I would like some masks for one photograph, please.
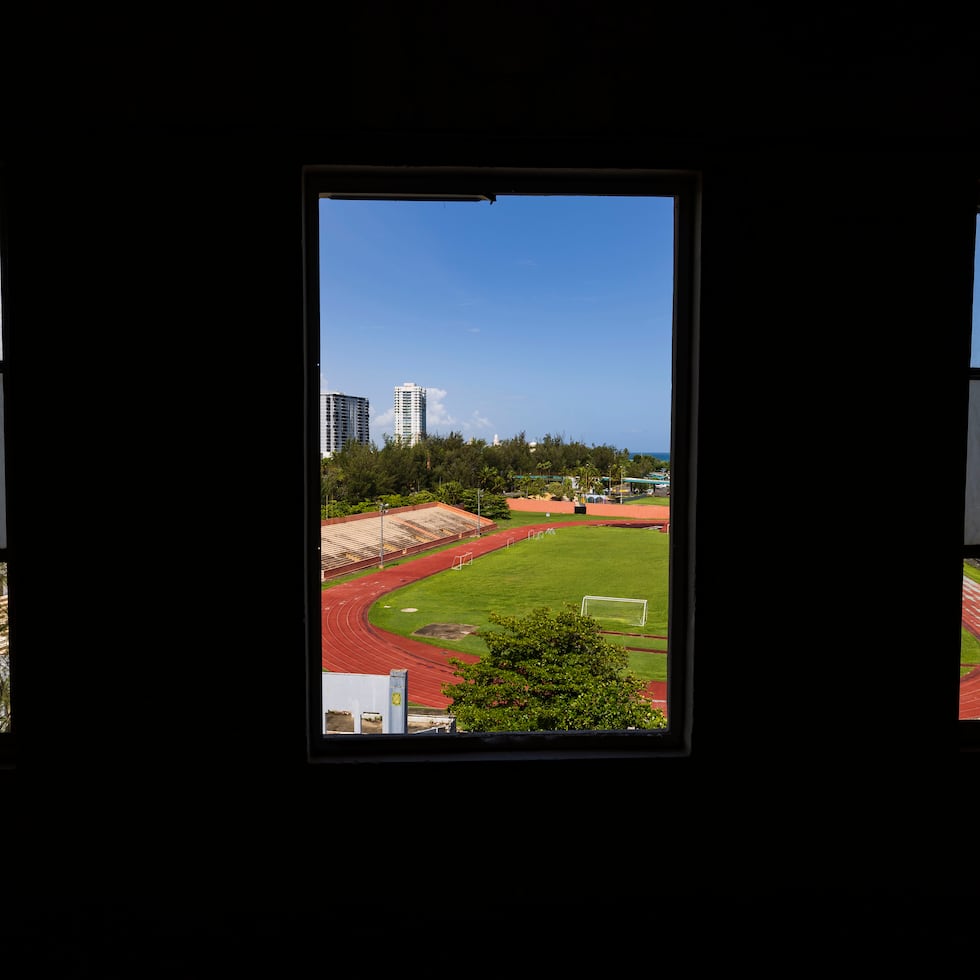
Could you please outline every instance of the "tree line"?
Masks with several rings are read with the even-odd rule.
[[[386,435],[382,446],[349,441],[340,452],[320,461],[320,501],[322,517],[338,517],[375,509],[380,501],[391,507],[439,501],[497,520],[509,517],[505,494],[535,495],[546,494],[557,499],[581,497],[629,477],[648,477],[651,472],[669,473],[669,462],[647,455],[632,456],[627,448],[620,449],[606,444],[589,446],[551,433],[538,442],[528,442],[524,433],[492,445],[481,439],[465,440],[459,431],[446,436],[430,435],[412,446]]]

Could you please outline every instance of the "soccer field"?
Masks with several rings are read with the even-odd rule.
[[[666,679],[666,655],[669,536],[656,529],[560,524],[550,533],[516,537],[510,546],[488,554],[460,568],[451,568],[448,556],[445,570],[381,597],[369,610],[370,625],[459,652],[483,655],[487,650],[478,632],[494,628],[489,613],[520,617],[541,606],[559,610],[570,604],[578,613],[584,595],[614,596],[647,600],[647,623],[641,628],[600,621],[602,627],[644,635],[608,635],[607,640],[641,650],[630,650],[630,669],[645,681]],[[415,631],[436,624],[465,624],[476,631],[458,640],[420,636]]]

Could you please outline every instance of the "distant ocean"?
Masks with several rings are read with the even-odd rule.
[[[669,463],[670,457],[670,451],[664,451],[652,452],[650,451],[637,451],[630,454],[633,459],[639,456],[650,456],[664,461]]]

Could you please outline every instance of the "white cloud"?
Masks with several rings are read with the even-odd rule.
[[[460,420],[451,412],[447,403],[449,399],[449,392],[444,389],[426,386],[426,419],[428,432],[432,435],[447,435],[451,431],[465,432],[469,433],[492,431],[493,423],[476,409],[468,419]],[[380,433],[393,431],[394,411],[392,406],[381,413],[372,415],[371,424],[372,438],[381,443]]]
[[[430,433],[441,428],[451,427],[456,424],[456,420],[448,411],[445,402],[448,392],[443,389],[426,387],[426,410],[427,428]]]
[[[471,419],[463,425],[468,429],[488,430],[492,428],[492,422],[484,416],[481,415],[478,410],[474,410]]]

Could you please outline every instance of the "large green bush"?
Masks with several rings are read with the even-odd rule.
[[[462,683],[444,685],[443,694],[453,699],[452,709],[460,731],[544,731],[649,729],[666,727],[662,710],[653,708],[642,694],[645,683],[627,671],[627,652],[603,639],[597,622],[568,608],[556,613],[543,607],[522,618],[490,614],[491,621],[501,628],[483,634],[489,653],[473,664],[454,658],[450,661]]]

